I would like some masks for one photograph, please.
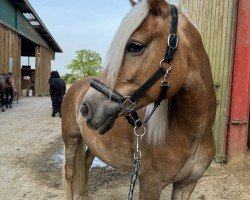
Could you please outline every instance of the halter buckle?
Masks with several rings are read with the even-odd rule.
[[[164,81],[166,80],[162,81],[161,82],[161,87],[169,87],[170,86],[168,81]]]
[[[136,106],[136,102],[133,102],[130,98],[129,96],[125,96],[125,99],[122,104],[123,109],[128,113],[132,112],[135,108]]]

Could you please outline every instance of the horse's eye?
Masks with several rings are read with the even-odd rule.
[[[127,47],[127,52],[135,54],[142,53],[145,48],[145,45],[142,44],[137,42],[132,42],[128,44]]]

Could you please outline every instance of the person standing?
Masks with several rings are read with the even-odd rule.
[[[66,85],[65,81],[61,79],[59,73],[56,71],[52,71],[51,74],[51,78],[50,76],[49,83],[50,87],[49,89],[51,97],[52,105],[52,117],[55,117],[56,113],[60,113],[59,114],[61,118],[61,107],[63,99],[66,89]]]
[[[6,97],[6,108],[12,108],[12,105],[14,93],[15,92],[17,91],[14,84],[14,78],[12,77],[13,73],[9,72],[9,76],[6,81],[5,95]]]

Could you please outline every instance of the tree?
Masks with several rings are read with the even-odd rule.
[[[76,78],[73,76],[69,76],[69,77],[66,82],[69,84],[72,84],[76,82]]]
[[[74,74],[79,75],[74,78],[78,79],[83,78],[89,76],[95,76],[99,74],[101,70],[101,64],[102,60],[100,56],[97,52],[85,49],[77,51],[76,52],[76,56],[67,67],[69,69],[73,72],[71,73]]]
[[[78,75],[70,74],[64,74],[66,75],[62,75],[61,78],[61,79],[66,80],[64,81],[68,84],[72,84],[76,82],[77,80],[76,76]]]

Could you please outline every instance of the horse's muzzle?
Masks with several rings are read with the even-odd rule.
[[[80,109],[80,112],[87,124],[90,129],[97,130],[101,134],[105,133],[112,128],[121,110],[121,108],[120,104],[112,102],[104,96],[98,94],[98,97],[92,98],[94,97],[86,96]]]

